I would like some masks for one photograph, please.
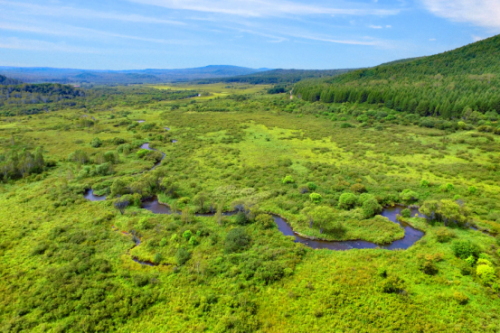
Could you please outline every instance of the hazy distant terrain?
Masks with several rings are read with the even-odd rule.
[[[109,70],[92,70],[70,69],[48,68],[40,68],[0,67],[0,74],[29,83],[52,83],[75,84],[87,83],[92,84],[131,84],[154,83],[162,83],[202,79],[231,77],[256,73],[267,70],[268,69],[254,69],[242,67],[221,65],[222,66],[208,66],[199,68],[179,69],[155,69],[115,71]]]

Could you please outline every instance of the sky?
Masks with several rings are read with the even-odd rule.
[[[17,0],[0,0],[0,66],[99,69],[191,68],[212,65],[231,65],[255,68],[337,69],[367,67],[394,60],[444,52],[500,33],[500,0],[257,0]]]

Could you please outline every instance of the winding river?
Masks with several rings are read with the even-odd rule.
[[[391,221],[400,225],[405,229],[405,237],[388,245],[379,245],[371,242],[358,240],[350,241],[330,241],[312,240],[295,233],[286,220],[279,216],[272,214],[275,222],[282,234],[286,236],[295,236],[295,242],[301,243],[315,249],[327,249],[339,251],[355,249],[372,249],[379,248],[391,250],[407,249],[414,244],[424,236],[424,232],[414,228],[410,225],[399,222],[396,217],[405,207],[397,206],[384,209],[381,215],[388,218]],[[158,199],[151,199],[143,202],[142,208],[147,210],[155,214],[172,214],[171,209],[167,206],[159,203]],[[416,208],[411,209],[412,216],[421,216]],[[210,217],[216,214],[195,214],[198,216]],[[227,216],[236,214],[238,212],[227,212],[223,214]]]
[[[295,233],[286,220],[279,216],[272,214],[276,224],[283,235],[295,237],[295,242],[301,243],[314,249],[326,249],[340,251],[355,249],[371,249],[380,248],[390,250],[404,250],[409,248],[424,236],[424,232],[414,228],[410,225],[399,222],[396,217],[406,207],[397,206],[385,208],[381,215],[386,217],[391,221],[400,225],[404,228],[405,234],[404,238],[395,241],[388,245],[379,245],[371,242],[358,240],[346,241],[332,241],[312,240]],[[172,214],[170,207],[161,204],[157,198],[145,201],[141,207],[155,214]],[[101,201],[106,200],[106,196],[96,196],[91,189],[85,191],[84,195],[85,199],[92,201]],[[151,170],[153,170],[160,165],[162,161],[165,157],[165,153],[162,152],[162,159],[153,166]],[[145,143],[140,147],[143,149],[157,151],[149,146],[149,143]],[[411,208],[411,214],[421,216],[416,208]],[[144,265],[155,265],[149,262],[142,262],[135,258],[133,260]],[[210,214],[196,214],[197,216],[210,217],[216,215],[212,213]],[[238,212],[224,212],[224,216],[230,216]],[[140,238],[134,237],[137,246],[140,245]],[[178,140],[172,140],[175,144]],[[164,129],[170,130],[168,127]]]

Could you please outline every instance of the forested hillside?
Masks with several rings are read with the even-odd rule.
[[[467,118],[474,117],[474,110],[484,114],[489,112],[500,113],[500,62],[500,35],[448,52],[405,62],[354,71],[332,78],[303,81],[295,85],[294,94],[299,95],[306,101],[321,101],[327,103],[354,103],[383,104],[389,108],[422,116],[438,116],[448,119]]]
[[[67,108],[82,109],[107,109],[118,106],[130,106],[134,105],[138,106],[150,103],[155,101],[174,100],[187,98],[198,96],[198,92],[191,90],[176,91],[168,90],[162,90],[139,86],[131,86],[109,87],[105,86],[88,89],[76,88],[70,85],[43,83],[45,84],[24,84],[0,86],[0,115],[10,116],[19,115],[34,114],[59,110]]]
[[[4,85],[19,84],[21,83],[21,81],[14,79],[9,78],[5,76],[0,75],[0,85]]]
[[[294,83],[305,79],[314,78],[330,77],[342,74],[351,70],[349,69],[321,70],[307,70],[285,69],[278,69],[245,75],[236,76],[225,78],[216,78],[206,79],[198,81],[199,84],[205,84],[218,82],[235,83],[266,84],[275,84]]]

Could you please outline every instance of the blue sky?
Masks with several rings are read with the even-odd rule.
[[[0,0],[0,66],[44,67],[104,69],[183,68],[222,64],[251,67],[320,69],[353,68],[371,66],[398,59],[440,53],[500,33],[500,0],[359,0],[355,1],[329,0],[127,0]]]

